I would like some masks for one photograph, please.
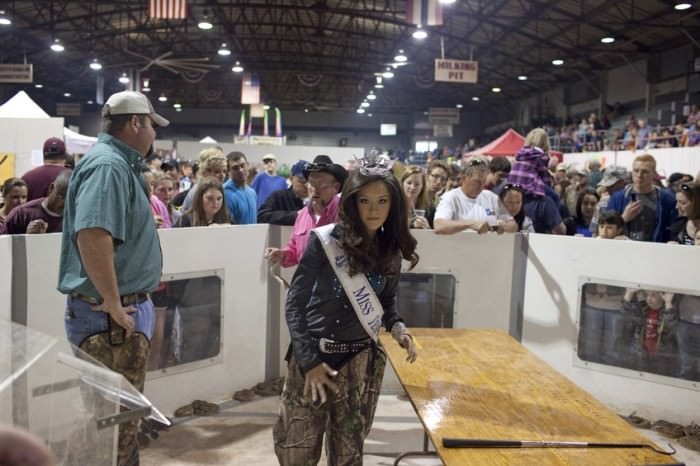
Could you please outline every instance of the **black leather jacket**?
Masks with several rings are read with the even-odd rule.
[[[296,358],[304,372],[321,363],[317,339],[323,337],[340,341],[352,341],[368,337],[328,260],[320,240],[316,234],[312,232],[304,255],[298,266],[291,283],[286,302],[286,318]],[[378,288],[374,279],[370,281],[384,310],[382,321],[387,331],[398,321],[402,321],[396,309],[396,294],[400,276],[396,275],[379,277]],[[337,226],[331,234],[337,238],[340,232]],[[397,263],[402,259],[397,255]]]

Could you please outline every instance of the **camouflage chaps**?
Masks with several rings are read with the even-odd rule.
[[[327,390],[327,403],[312,403],[310,399],[303,396],[304,377],[294,356],[290,359],[287,376],[281,398],[280,414],[273,430],[273,437],[276,454],[281,466],[312,466],[317,464],[320,458],[324,432],[326,436],[326,452],[329,466],[354,465],[362,465],[363,446],[372,424],[382,382],[386,363],[386,356],[380,347],[373,346],[359,353],[338,370],[339,374],[334,381],[340,387],[337,395]]]
[[[109,340],[109,333],[98,333],[87,338],[80,344],[80,349],[110,369],[121,374],[137,389],[143,393],[149,349],[149,342],[145,335],[137,333],[126,339],[122,345],[110,345]],[[118,466],[135,466],[139,464],[137,436],[140,421],[136,420],[120,424],[118,438]]]

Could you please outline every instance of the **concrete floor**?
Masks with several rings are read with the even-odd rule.
[[[141,465],[146,466],[239,465],[273,466],[278,464],[274,454],[271,430],[278,410],[278,397],[257,398],[250,402],[225,401],[220,403],[220,414],[208,417],[175,418],[174,425],[166,432],[161,432],[158,440],[152,440],[149,446],[141,450]],[[372,430],[365,444],[364,465],[369,466],[385,466],[393,464],[395,454],[399,452],[421,450],[423,445],[423,430],[409,402],[397,396],[398,392],[385,390],[381,396]],[[670,443],[679,451],[674,457],[689,466],[700,465],[700,453],[689,450],[652,431],[639,430],[660,446]],[[429,458],[409,457],[400,462],[404,466],[435,466],[443,464],[437,457]],[[322,455],[321,466],[326,466],[326,462]]]

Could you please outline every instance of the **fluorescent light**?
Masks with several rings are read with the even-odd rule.
[[[64,51],[64,46],[61,44],[59,39],[55,39],[53,44],[51,44],[50,48],[55,52],[60,52]]]
[[[517,78],[518,80],[523,81],[527,80],[529,78],[525,75],[519,75]]]
[[[213,28],[213,24],[208,20],[206,16],[201,20],[200,20],[198,24],[198,28],[204,30],[210,30]]]
[[[564,64],[564,61],[561,59],[554,59],[553,61],[552,59],[552,64],[556,66],[560,66]]]
[[[681,11],[686,10],[692,7],[692,4],[689,2],[678,2],[674,7],[674,9]]]
[[[222,56],[227,56],[231,55],[231,52],[227,47],[225,43],[222,43],[220,48],[217,53]]]
[[[614,37],[610,36],[607,36],[600,39],[601,43],[607,44],[614,43],[616,39]]]
[[[0,10],[0,25],[7,26],[12,24],[12,22],[10,18],[6,14],[4,10]]]
[[[413,32],[412,36],[413,38],[418,40],[422,40],[428,37],[428,33],[419,27],[417,30]]]
[[[408,59],[403,50],[399,50],[398,54],[394,57],[394,59],[396,62],[403,63],[407,61]]]
[[[43,84],[37,83],[36,85],[35,83],[35,88],[41,89],[42,87],[43,89]]]

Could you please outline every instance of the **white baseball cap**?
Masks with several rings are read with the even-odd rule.
[[[147,115],[159,127],[165,127],[169,125],[169,121],[155,112],[151,103],[147,97],[141,93],[133,91],[123,91],[114,94],[109,97],[102,110],[102,116],[130,114]]]

